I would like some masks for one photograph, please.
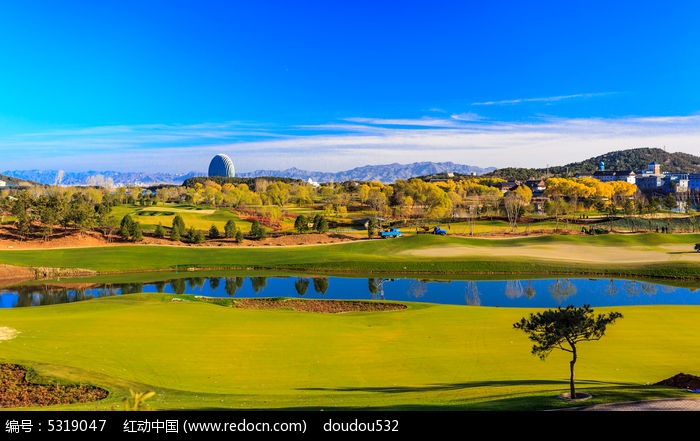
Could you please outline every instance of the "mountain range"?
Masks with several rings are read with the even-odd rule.
[[[448,162],[418,162],[407,164],[398,164],[368,165],[338,172],[309,171],[296,168],[290,168],[283,170],[259,170],[251,172],[238,173],[237,177],[247,178],[264,177],[282,177],[306,180],[311,179],[316,182],[377,181],[388,183],[403,179],[444,175],[451,172],[456,176],[467,175],[494,176],[512,180],[540,179],[552,176],[573,176],[577,174],[590,174],[597,170],[602,161],[605,165],[606,170],[645,170],[652,161],[659,163],[663,172],[700,173],[700,156],[679,152],[671,153],[659,148],[637,148],[609,152],[583,161],[545,168],[501,168],[489,167],[485,168]],[[4,180],[11,184],[18,184],[22,180],[44,184],[83,185],[103,185],[107,184],[151,186],[161,184],[181,185],[186,179],[206,175],[198,172],[180,173],[95,171],[77,172],[66,172],[54,170],[9,170],[0,173],[0,180]]]
[[[260,170],[249,172],[237,173],[236,177],[284,177],[307,180],[311,179],[317,182],[340,182],[353,180],[362,181],[370,181],[374,180],[386,183],[390,183],[396,180],[439,173],[450,172],[461,174],[481,174],[493,171],[494,167],[484,168],[468,165],[457,164],[450,162],[419,162],[408,164],[399,164],[369,165],[338,172],[329,172],[311,171],[294,168],[283,170]],[[68,172],[56,170],[9,170],[1,173],[13,178],[45,184],[80,185],[103,185],[107,183],[118,185],[136,185],[145,186],[161,184],[172,184],[181,185],[185,179],[204,175],[203,173],[191,172],[182,174],[102,171]]]

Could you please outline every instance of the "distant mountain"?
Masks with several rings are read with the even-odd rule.
[[[54,184],[71,185],[104,185],[108,183],[116,185],[136,185],[145,186],[161,184],[181,184],[185,179],[196,176],[202,175],[194,172],[181,174],[165,173],[159,173],[100,171],[70,172],[64,172],[60,170],[9,170],[2,173],[12,177],[50,185]]]
[[[380,165],[369,165],[338,172],[324,172],[303,170],[296,168],[291,168],[284,170],[259,170],[252,172],[236,174],[241,177],[261,177],[265,176],[294,178],[306,180],[310,178],[317,182],[371,181],[379,181],[385,183],[391,183],[397,180],[448,172],[468,175],[473,173],[480,175],[495,170],[495,167],[484,168],[468,165],[457,164],[450,162],[419,162],[408,164],[401,164],[397,163]]]
[[[671,153],[659,148],[637,148],[614,151],[579,162],[570,163],[562,166],[551,166],[547,168],[501,168],[485,174],[511,180],[539,179],[548,176],[573,176],[577,174],[591,174],[597,170],[601,161],[605,163],[605,170],[632,170],[636,172],[647,169],[649,164],[655,161],[661,165],[661,172],[684,173],[700,173],[700,157],[682,152]]]
[[[481,174],[495,170],[495,167],[483,168],[446,162],[434,163],[429,161],[409,164],[402,164],[370,165],[339,172],[326,172],[302,170],[297,168],[291,168],[284,170],[258,170],[253,172],[237,173],[237,177],[248,178],[253,177],[282,177],[307,180],[310,178],[317,182],[370,181],[374,180],[389,184],[396,180],[448,172],[452,172],[456,174]],[[44,184],[83,185],[104,185],[108,183],[116,185],[138,185],[145,186],[163,184],[174,184],[179,185],[189,178],[207,175],[203,173],[190,172],[185,174],[101,171],[65,172],[58,170],[10,170],[2,173],[15,178],[32,181]]]

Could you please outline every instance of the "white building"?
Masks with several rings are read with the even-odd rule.
[[[4,187],[8,184],[5,181],[1,180],[0,181],[0,187]]]

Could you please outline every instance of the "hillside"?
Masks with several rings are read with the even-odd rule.
[[[506,168],[498,169],[484,175],[501,177],[505,179],[516,179],[521,180],[542,178],[548,176],[573,176],[577,174],[591,174],[597,170],[601,161],[605,163],[606,170],[632,170],[636,171],[645,170],[651,162],[655,161],[661,164],[661,172],[686,173],[700,173],[700,157],[686,153],[679,152],[671,153],[659,148],[637,148],[611,152],[579,162],[570,163],[565,165],[546,168]]]
[[[0,181],[4,181],[7,185],[17,186],[21,186],[34,184],[34,182],[27,181],[27,180],[20,179],[16,177],[4,175],[5,174],[0,174]]]

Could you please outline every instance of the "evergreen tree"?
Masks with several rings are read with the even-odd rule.
[[[224,229],[224,234],[226,238],[231,239],[236,237],[237,230],[235,222],[231,219],[229,219],[226,223]]]
[[[182,217],[179,214],[174,217],[172,224],[172,229],[177,231],[178,232],[180,237],[184,236],[186,232],[186,228],[185,223]]]
[[[185,241],[191,243],[195,243],[195,240],[197,232],[194,228],[195,227],[190,227],[184,236],[185,237]]]
[[[122,239],[126,240],[130,239],[133,233],[134,229],[134,222],[131,216],[127,214],[122,219],[120,224],[119,235]]]
[[[165,231],[162,225],[162,223],[159,223],[156,227],[154,232],[154,236],[157,238],[164,238],[165,235]]]
[[[209,239],[217,239],[220,237],[220,233],[218,227],[217,229],[216,225],[212,225],[209,230],[209,234],[208,235]]]
[[[320,216],[320,217],[316,226],[316,231],[320,233],[327,233],[329,227],[328,222],[325,216]]]
[[[298,233],[303,233],[307,231],[308,229],[308,220],[306,216],[302,214],[300,214],[296,219],[294,225],[295,231],[296,229]]]
[[[141,225],[139,222],[135,222],[133,226],[133,241],[135,242],[139,242],[143,240],[143,233]]]
[[[254,220],[252,223],[250,233],[250,237],[255,240],[264,238],[266,235],[266,231],[264,227],[262,226],[258,220]]]

